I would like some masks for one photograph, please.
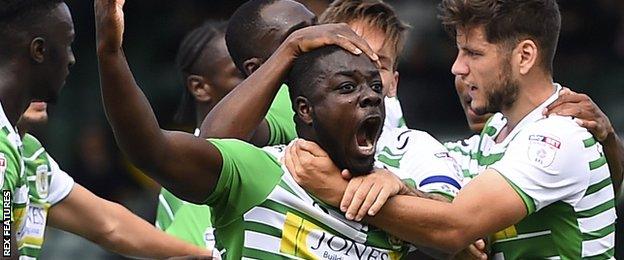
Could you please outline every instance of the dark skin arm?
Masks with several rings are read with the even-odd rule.
[[[148,101],[136,83],[130,70],[122,49],[122,40],[124,28],[123,0],[95,0],[95,7],[98,56],[103,103],[108,120],[111,125],[117,142],[122,151],[141,169],[176,195],[186,200],[199,203],[204,201],[214,188],[219,177],[222,164],[222,158],[220,152],[210,143],[183,132],[173,132],[160,129],[156,119]]]
[[[264,117],[295,59],[300,55],[311,50],[328,45],[337,45],[356,55],[366,54],[374,61],[378,61],[377,55],[373,52],[365,41],[358,36],[345,24],[326,24],[299,29],[289,36],[263,65],[233,90],[216,105],[205,118],[200,128],[201,138],[234,138],[244,140],[250,140],[256,145],[263,146],[267,144],[270,132],[268,125]]]
[[[597,141],[603,145],[603,151],[608,163],[616,198],[619,197],[624,173],[624,144],[617,134],[609,119],[593,101],[588,95],[576,93],[566,88],[561,91],[558,99],[548,106],[544,113],[546,115],[555,114],[563,116],[570,116],[575,117],[578,124],[587,129],[593,134]]]

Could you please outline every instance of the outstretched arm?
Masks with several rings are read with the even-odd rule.
[[[346,24],[327,24],[304,28],[296,31],[288,37],[265,63],[218,103],[206,117],[201,126],[201,137],[206,138],[210,137],[233,138],[244,140],[251,140],[255,145],[262,146],[267,144],[269,132],[268,125],[264,118],[274,98],[292,65],[293,61],[301,54],[328,45],[337,45],[357,55],[366,54],[374,61],[378,61],[378,58],[363,39],[355,34]]]
[[[206,141],[181,132],[163,131],[159,126],[148,101],[136,83],[130,70],[122,49],[122,40],[124,28],[123,0],[95,0],[96,29],[97,33],[97,47],[103,103],[108,120],[112,127],[117,142],[122,151],[129,157],[132,162],[161,184],[178,196],[189,201],[199,203],[204,201],[212,191],[219,177],[222,161],[221,155],[213,145]]]
[[[603,151],[608,163],[614,190],[617,198],[621,190],[624,172],[624,145],[622,141],[618,136],[608,117],[604,113],[592,100],[588,95],[576,93],[566,88],[561,91],[558,99],[548,106],[544,113],[545,115],[556,114],[563,116],[570,116],[575,117],[578,124],[583,127],[589,130],[594,136],[603,146]]]
[[[96,243],[106,249],[120,254],[134,257],[155,258],[161,259],[175,256],[194,255],[210,255],[210,252],[187,243],[166,234],[132,213],[121,205],[100,198],[78,184],[75,184],[68,196],[62,201],[50,208],[49,217],[50,225],[55,227],[78,235]]]

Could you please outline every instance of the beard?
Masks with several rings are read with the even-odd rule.
[[[493,83],[492,85],[486,93],[486,102],[485,106],[475,110],[476,114],[482,115],[488,113],[496,113],[512,106],[517,100],[519,89],[519,85],[517,81],[512,78],[510,59],[505,59],[501,65],[502,68],[499,74],[497,82]]]

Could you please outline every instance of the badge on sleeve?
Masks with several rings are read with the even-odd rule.
[[[557,151],[560,149],[561,144],[562,143],[555,138],[547,136],[539,135],[529,135],[529,141],[528,156],[529,160],[543,167],[547,167],[552,164],[556,156]]]

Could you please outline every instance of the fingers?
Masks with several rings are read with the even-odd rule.
[[[353,176],[352,175],[348,169],[345,169],[341,171],[341,175],[343,178],[343,179],[347,180],[351,180]]]
[[[577,103],[582,101],[582,96],[578,94],[568,94],[566,95],[561,95],[552,103],[546,107],[549,111],[563,104],[568,103]],[[551,113],[553,112],[548,112]]]
[[[357,178],[350,180],[345,191],[343,197],[341,201],[340,206],[341,211],[346,212],[348,208],[352,201],[356,191],[357,191],[362,181],[362,178]]]
[[[377,198],[373,204],[370,208],[367,213],[369,216],[373,216],[378,212],[379,212],[382,206],[386,203],[388,199],[391,195],[390,191],[385,188],[381,190],[381,191],[377,197]]]
[[[349,43],[345,43],[345,47],[351,45],[356,48],[355,51],[351,51],[353,54],[358,55],[364,52],[372,61],[376,63],[376,65],[380,65],[379,62],[379,58],[377,54],[373,51],[365,40],[364,40],[349,28],[347,29],[351,32],[347,34],[352,37],[350,37],[340,34],[336,35],[340,38],[344,39]],[[339,44],[341,47],[346,48]]]
[[[329,155],[319,146],[315,143],[303,139],[299,139],[295,142],[297,142],[299,149],[300,149],[309,153],[316,157],[329,157]]]
[[[359,207],[354,207],[357,212],[355,219],[356,221],[360,221],[367,215],[369,210],[374,203],[375,203],[383,188],[381,185],[377,185],[373,182],[371,188],[368,192],[365,199]]]
[[[358,212],[358,210],[366,199],[370,190],[372,189],[373,183],[369,182],[362,181],[358,186],[357,190],[355,191],[350,204],[348,205],[347,210],[345,215],[348,220],[355,220]],[[362,177],[357,179],[363,179]]]
[[[591,116],[585,113],[587,110],[583,109],[583,108],[580,104],[576,103],[564,103],[548,111],[548,115],[553,115],[553,114],[561,116],[569,116],[577,118],[583,118],[587,119]]]
[[[483,260],[487,259],[487,254],[486,254],[481,250],[476,247],[475,244],[468,246],[468,251],[471,255],[474,258],[479,259],[483,259]]]

